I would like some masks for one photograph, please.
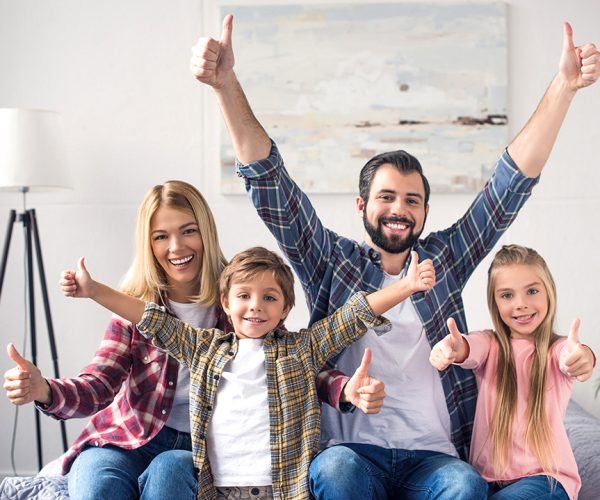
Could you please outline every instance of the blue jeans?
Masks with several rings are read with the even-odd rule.
[[[190,434],[179,432],[165,426],[152,440],[140,448],[129,450],[110,445],[103,447],[86,447],[75,460],[68,475],[69,497],[75,500],[104,500],[112,498],[121,500],[132,499],[156,499],[163,498],[192,500],[196,498],[197,480],[192,458]]]
[[[316,456],[309,468],[309,484],[312,495],[318,500],[419,499],[487,500],[488,485],[473,467],[459,459],[442,453],[427,451],[415,451],[399,449],[388,449],[372,445],[360,444],[344,444],[330,447]]]
[[[496,483],[489,483],[489,498],[496,500],[568,500],[569,498],[563,486],[556,480],[550,482],[548,477],[544,475],[533,476],[525,477],[517,481],[506,486],[501,486]]]

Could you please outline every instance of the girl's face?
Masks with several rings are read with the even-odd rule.
[[[203,254],[203,244],[198,225],[193,215],[167,206],[160,206],[151,218],[150,225],[152,252],[166,275],[169,286],[169,297],[176,302],[188,302],[190,296],[198,293],[197,286],[201,270]]]
[[[503,267],[498,270],[495,279],[494,296],[502,321],[510,328],[511,338],[523,339],[531,339],[534,333],[546,317],[548,310],[548,300],[546,288],[533,266],[520,264]]]

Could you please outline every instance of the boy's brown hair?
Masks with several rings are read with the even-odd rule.
[[[220,277],[219,286],[221,296],[227,296],[233,283],[247,282],[252,280],[255,276],[265,271],[269,271],[273,273],[273,277],[281,288],[284,299],[284,307],[291,309],[295,304],[294,281],[293,274],[289,266],[275,253],[263,247],[252,247],[235,255],[229,264],[224,269]]]

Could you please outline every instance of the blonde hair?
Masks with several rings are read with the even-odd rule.
[[[514,265],[525,265],[533,267],[547,291],[548,309],[546,316],[533,334],[535,353],[531,370],[531,385],[529,399],[527,405],[527,426],[525,434],[526,443],[531,446],[547,476],[556,472],[555,450],[546,413],[545,401],[546,372],[550,347],[559,338],[553,331],[557,299],[556,286],[544,259],[533,249],[517,245],[505,245],[496,254],[488,272],[487,301],[499,347],[497,367],[497,400],[492,418],[490,438],[493,451],[493,467],[496,474],[502,474],[510,455],[510,440],[517,402],[517,383],[516,372],[510,339],[510,328],[502,321],[495,297],[495,286],[497,277],[503,268]]]
[[[144,198],[139,209],[136,227],[136,239],[134,260],[123,280],[120,287],[122,291],[146,301],[159,301],[162,293],[168,293],[169,286],[166,275],[153,253],[151,234],[151,220],[156,211],[163,206],[179,210],[194,217],[198,225],[203,247],[202,265],[196,294],[190,297],[190,301],[203,303],[208,305],[219,304],[218,283],[220,274],[227,263],[220,248],[215,223],[210,209],[204,198],[196,188],[184,181],[170,180],[161,185],[157,185],[150,189]]]
[[[294,282],[293,274],[289,266],[275,253],[262,247],[253,247],[239,253],[234,256],[229,265],[226,266],[221,275],[219,285],[221,295],[226,297],[230,290],[232,284],[250,282],[257,274],[267,271],[272,272],[275,280],[282,290],[284,301],[284,307],[290,309],[294,306],[295,301]]]

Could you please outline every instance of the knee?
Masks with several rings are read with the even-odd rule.
[[[488,487],[487,483],[475,469],[469,464],[458,459],[442,468],[437,478],[438,487],[437,490],[447,492],[444,496],[456,500],[474,500],[487,499],[488,491]]]
[[[321,483],[338,483],[347,479],[355,479],[359,475],[364,472],[359,456],[352,450],[343,446],[334,446],[321,452],[312,462],[309,468],[309,480]]]
[[[180,489],[186,487],[191,490],[195,490],[197,481],[191,452],[183,450],[169,450],[161,453],[155,457],[138,479],[139,487],[141,493],[148,492],[168,491],[173,488]]]

